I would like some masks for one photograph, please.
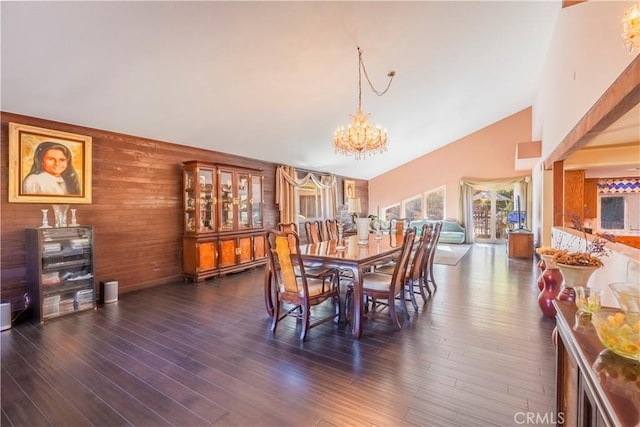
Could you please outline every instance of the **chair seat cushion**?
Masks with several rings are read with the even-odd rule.
[[[374,273],[380,273],[389,275],[393,274],[394,271],[396,266],[395,263],[389,263],[391,264],[386,264],[376,268]]]
[[[308,266],[305,264],[304,268],[307,276],[314,276],[317,278],[321,276],[324,277],[330,276],[331,274],[335,273],[335,270],[331,268],[327,267],[314,267]],[[298,276],[299,275],[299,271],[297,271]]]
[[[390,289],[391,281],[389,275],[381,273],[373,272],[375,273],[365,273],[363,276],[363,288],[376,291],[387,291]]]
[[[332,285],[331,283],[325,280],[307,277],[307,282],[309,293],[309,298],[313,298],[331,291]],[[298,278],[299,285],[300,289],[298,293],[301,297],[303,296],[302,283],[300,278]],[[283,284],[279,284],[280,292],[285,293],[286,291]]]

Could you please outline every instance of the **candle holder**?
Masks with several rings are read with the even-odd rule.
[[[70,209],[71,215],[71,222],[70,226],[79,226],[78,222],[77,224],[76,213],[77,209]]]
[[[68,205],[52,205],[55,217],[55,226],[58,227],[67,227],[67,215]]]
[[[371,219],[369,218],[356,218],[356,227],[358,239],[358,245],[368,245],[369,226]]]
[[[375,219],[372,223],[372,225],[375,231],[375,240],[380,240],[382,239],[381,230],[380,231],[381,226],[380,221],[379,219]]]
[[[342,222],[338,222],[337,224],[338,238],[336,246],[336,250],[343,250],[345,249],[343,237],[344,237],[344,225]]]
[[[38,228],[52,228],[52,227],[48,222],[48,209],[41,209],[42,215],[42,225]]]

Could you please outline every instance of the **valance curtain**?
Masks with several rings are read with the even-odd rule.
[[[514,192],[514,198],[519,195],[521,204],[520,209],[530,213],[532,210],[532,195],[530,189],[530,176],[509,178],[498,180],[485,181],[466,179],[460,181],[459,201],[458,205],[459,209],[458,216],[464,223],[466,232],[466,242],[474,242],[473,219],[473,200],[474,190],[479,190],[484,191],[489,190],[496,191],[505,187],[513,186]],[[529,214],[526,218],[527,229],[530,228],[531,219]]]
[[[276,203],[279,207],[280,215],[280,222],[286,223],[297,222],[296,213],[296,193],[295,189],[304,186],[311,180],[320,190],[322,203],[321,210],[323,217],[327,218],[331,218],[335,216],[337,204],[337,182],[334,175],[316,175],[310,172],[306,173],[303,177],[298,178],[296,169],[291,166],[282,165],[277,167],[276,172],[276,187],[275,191]]]

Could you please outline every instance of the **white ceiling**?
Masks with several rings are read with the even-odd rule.
[[[557,1],[283,2],[0,2],[2,23],[1,108],[6,111],[213,150],[367,180],[533,105],[542,65],[561,3]],[[357,104],[357,46],[361,46],[369,75],[377,90],[386,87],[388,71],[397,71],[388,94],[378,98],[363,81],[363,109],[389,132],[389,151],[360,161],[333,153],[332,137],[336,126],[346,125]]]

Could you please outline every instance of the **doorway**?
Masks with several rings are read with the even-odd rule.
[[[508,221],[508,214],[513,208],[513,185],[507,187],[503,187],[496,190],[486,190],[474,189],[472,200],[474,239],[475,242],[498,243],[504,243],[507,237],[507,233],[510,225]]]

